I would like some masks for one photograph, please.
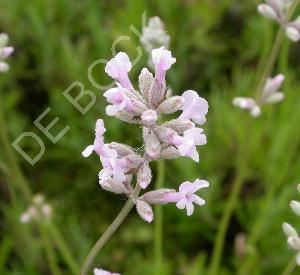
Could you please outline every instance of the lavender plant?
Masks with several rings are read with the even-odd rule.
[[[86,274],[94,258],[128,214],[131,209],[135,204],[137,212],[144,221],[152,222],[153,218],[152,205],[159,204],[175,203],[179,209],[186,209],[187,215],[192,215],[194,211],[194,204],[201,206],[205,204],[204,200],[194,193],[210,184],[205,180],[197,179],[193,182],[186,181],[181,184],[178,190],[163,188],[142,193],[141,192],[151,187],[152,175],[150,163],[160,160],[169,160],[184,156],[199,162],[199,155],[195,146],[206,145],[206,136],[201,128],[195,125],[203,125],[206,121],[206,117],[208,110],[208,103],[194,91],[190,90],[184,92],[182,96],[167,96],[168,86],[166,82],[166,73],[176,61],[171,52],[162,47],[152,50],[151,55],[155,70],[155,76],[146,68],[142,69],[139,79],[139,91],[135,90],[129,78],[128,74],[132,67],[130,60],[126,53],[120,52],[108,62],[105,68],[105,72],[116,81],[116,87],[110,89],[105,92],[104,96],[109,104],[106,108],[107,115],[115,117],[127,123],[141,125],[143,130],[143,147],[145,151],[141,154],[135,149],[127,145],[115,142],[104,143],[104,134],[106,130],[102,119],[97,119],[94,143],[86,148],[82,154],[87,158],[93,151],[99,156],[103,167],[99,174],[99,184],[104,190],[118,194],[126,195],[129,199],[120,213],[98,241],[88,256],[82,268],[82,274]],[[182,111],[178,118],[164,121],[159,117],[171,114]],[[136,176],[136,184],[132,184],[132,178]]]

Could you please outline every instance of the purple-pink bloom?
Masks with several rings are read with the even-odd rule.
[[[181,97],[184,101],[183,108],[182,106],[182,111],[183,111],[179,118],[180,119],[184,119],[191,120],[198,124],[204,124],[206,121],[206,117],[205,117],[208,112],[208,103],[205,99],[200,97],[196,92],[192,90],[188,90],[183,93]]]
[[[92,145],[87,146],[86,148],[82,153],[82,154],[84,157],[88,157],[94,151],[100,156],[102,152],[102,148],[104,144],[104,136],[103,136],[106,130],[105,125],[104,127],[104,122],[102,119],[98,119],[96,123],[95,132],[95,137],[94,144]]]
[[[119,83],[117,83],[117,87],[109,89],[103,94],[106,98],[108,102],[112,104],[106,107],[106,111],[107,115],[112,116],[116,114],[116,113],[125,109],[130,109],[132,105],[130,101],[126,95],[125,90]]]
[[[194,211],[194,207],[193,203],[197,204],[201,206],[205,204],[205,200],[199,197],[199,196],[193,193],[197,192],[200,189],[205,188],[209,186],[209,183],[205,180],[200,180],[198,179],[193,182],[189,182],[187,181],[182,183],[179,188],[179,192],[175,193],[169,193],[165,195],[165,200],[168,202],[176,202],[176,204],[177,208],[182,209],[186,208],[188,216],[192,215]]]
[[[100,159],[103,166],[103,168],[99,173],[99,180],[102,181],[108,180],[108,179],[112,178],[116,181],[119,182],[123,182],[127,179],[122,168],[122,160],[118,159],[118,155],[116,150],[112,149],[109,148],[108,145],[104,145],[101,150],[101,154]]]
[[[178,149],[179,152],[181,156],[187,156],[193,159],[194,161],[199,162],[199,155],[196,149],[197,144],[198,145],[203,145],[207,143],[205,134],[203,134],[203,129],[199,128],[191,128],[193,129],[189,129],[184,132],[183,136],[175,135],[171,137],[171,143],[175,145]]]
[[[132,65],[127,54],[123,52],[120,52],[106,64],[105,71],[109,76],[118,81],[121,85],[123,87],[127,89],[132,90],[134,89],[129,79],[128,74],[132,67]]]
[[[157,81],[160,85],[165,83],[165,79],[166,71],[171,68],[172,65],[176,62],[176,58],[173,58],[170,51],[167,50],[163,47],[160,48],[152,50],[152,58],[155,68],[155,77]]]
[[[109,271],[103,269],[97,268],[96,268],[93,270],[94,274],[95,275],[122,275],[119,273],[113,273]]]

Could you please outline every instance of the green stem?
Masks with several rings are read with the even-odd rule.
[[[29,188],[27,184],[15,158],[14,154],[11,149],[11,145],[9,141],[8,133],[5,122],[3,112],[2,99],[0,93],[0,137],[3,145],[4,151],[6,154],[9,160],[15,175],[15,182],[23,193],[27,201],[30,201],[32,196],[31,190]]]
[[[127,202],[125,204],[117,216],[106,230],[101,236],[95,244],[89,253],[84,262],[82,266],[80,274],[83,275],[87,274],[92,265],[95,258],[100,252],[101,250],[108,241],[119,227],[128,215],[134,205],[132,198],[128,198]],[[133,197],[137,197],[138,196],[140,191],[140,188],[137,184],[136,186],[133,193]]]
[[[219,225],[217,235],[215,239],[211,262],[209,268],[208,274],[215,275],[219,274],[219,268],[222,254],[224,246],[225,238],[231,217],[233,212],[243,184],[245,178],[247,173],[247,165],[249,154],[249,150],[246,150],[250,147],[247,146],[249,135],[251,131],[252,123],[245,123],[246,127],[243,135],[241,148],[237,162],[237,169],[236,167],[237,174],[234,180],[232,189]]]
[[[212,259],[209,268],[209,274],[214,275],[218,274],[221,257],[224,247],[225,237],[233,211],[240,193],[246,173],[247,162],[249,157],[249,152],[245,153],[243,152],[244,146],[249,147],[246,141],[251,132],[247,126],[248,135],[245,135],[242,141],[241,151],[240,156],[241,157],[239,163],[237,167],[237,175],[233,183],[233,188],[227,203],[223,216],[222,216],[218,231],[217,236],[215,240],[214,247],[212,255]],[[284,36],[284,31],[281,27],[276,36],[273,48],[265,66],[265,68],[259,81],[256,90],[256,98],[259,99],[263,87],[266,80],[271,74],[277,60],[281,46]],[[294,11],[300,0],[296,0],[288,12],[287,19],[291,17]]]
[[[8,160],[12,167],[12,171],[6,171],[7,174],[13,176],[13,180],[10,182],[16,183],[18,188],[21,190],[27,202],[31,204],[32,198],[32,192],[29,187],[27,180],[19,166],[9,141],[9,137],[5,122],[2,103],[1,94],[0,95],[0,138],[2,142],[4,148],[4,152],[6,153]],[[71,254],[70,254],[66,245],[62,245],[64,241],[60,237],[56,229],[57,234],[51,235],[54,237],[54,241],[58,244],[61,244],[57,247],[64,250],[61,252],[63,256],[69,255],[65,259],[67,263],[76,262],[72,258]],[[40,226],[38,230],[42,230]],[[42,231],[40,235],[44,235]],[[46,227],[44,230],[48,230]],[[6,168],[5,166],[1,168]],[[49,223],[50,225],[50,220]],[[47,244],[49,243],[44,243]],[[73,266],[74,269],[74,265]]]
[[[46,228],[54,241],[59,249],[64,259],[70,270],[74,275],[78,274],[79,267],[77,263],[73,258],[69,251],[68,247],[64,241],[64,240],[57,229],[53,224],[49,223],[47,223],[47,227]]]
[[[43,242],[43,248],[45,249],[46,257],[48,261],[49,267],[51,271],[51,273],[55,275],[59,275],[62,274],[57,265],[56,255],[52,245],[49,239],[45,226],[42,224],[38,224],[42,238]]]
[[[296,266],[296,263],[294,258],[292,258],[292,259],[288,264],[282,273],[282,275],[291,275],[293,272]]]
[[[160,205],[156,205],[155,208],[155,218],[154,239],[154,251],[156,267],[157,271],[156,273],[159,274],[163,260],[163,244],[163,215],[162,206]],[[157,178],[155,186],[155,189],[159,189],[163,187],[164,180],[165,176],[165,165],[164,161],[160,161],[158,162],[157,173]]]

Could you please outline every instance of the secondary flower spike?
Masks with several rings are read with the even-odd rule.
[[[279,74],[273,78],[267,78],[266,82],[258,100],[257,101],[250,97],[237,97],[233,99],[233,105],[242,109],[248,110],[253,117],[258,117],[261,113],[261,107],[264,105],[268,104],[272,104],[281,102],[284,98],[284,94],[280,90],[281,87],[285,78],[283,74]]]
[[[113,273],[109,271],[99,268],[95,268],[93,271],[94,275],[122,275],[119,273]]]
[[[14,48],[10,46],[7,46],[9,39],[8,35],[5,33],[0,33],[0,72],[6,72],[9,70],[9,66],[5,61],[5,59],[11,55],[14,51]]]
[[[287,37],[291,40],[297,43],[300,39],[300,17],[299,17],[294,21],[289,22],[287,16],[292,3],[293,3],[293,0],[266,0],[264,4],[260,4],[257,8],[260,13],[267,18],[275,21],[285,30]]]

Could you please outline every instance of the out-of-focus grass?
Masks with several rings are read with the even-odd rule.
[[[208,136],[208,145],[200,149],[201,160],[199,165],[186,158],[166,163],[166,187],[177,187],[183,180],[193,180],[198,177],[208,179],[212,186],[202,194],[207,200],[206,206],[198,209],[192,217],[188,217],[173,205],[164,206],[164,240],[165,274],[205,274],[205,267],[209,261],[213,242],[221,215],[232,185],[236,152],[241,138],[246,114],[232,107],[231,100],[235,95],[251,95],[260,61],[265,60],[270,50],[276,28],[256,13],[255,1],[210,1],[177,0],[171,1],[76,1],[56,0],[8,1],[0,0],[0,30],[11,34],[11,43],[16,49],[14,56],[10,58],[11,72],[0,77],[0,85],[6,121],[12,141],[24,131],[34,131],[44,140],[46,151],[42,159],[33,168],[20,157],[19,160],[34,192],[43,192],[54,207],[53,221],[60,229],[70,247],[76,260],[81,263],[96,239],[114,217],[124,202],[124,198],[115,196],[101,190],[97,183],[97,174],[100,168],[97,156],[86,160],[81,157],[81,150],[93,140],[94,124],[98,117],[104,118],[108,129],[106,139],[125,142],[133,146],[140,146],[139,128],[128,126],[113,118],[109,118],[104,114],[105,103],[101,92],[91,85],[87,77],[88,66],[98,58],[111,59],[111,43],[121,35],[129,36],[130,40],[121,42],[117,49],[125,51],[133,58],[139,45],[137,36],[129,29],[131,24],[140,30],[143,11],[147,11],[147,16],[159,15],[165,22],[172,39],[171,48],[178,61],[168,75],[175,94],[179,94],[188,89],[195,89],[210,102],[210,110],[205,128]],[[294,254],[287,249],[285,237],[281,231],[281,222],[288,221],[300,226],[289,209],[288,202],[291,198],[297,199],[296,184],[300,180],[299,133],[300,129],[299,44],[291,44],[286,40],[276,70],[288,76],[283,88],[287,99],[281,104],[264,108],[262,117],[256,120],[248,145],[251,150],[251,160],[248,168],[247,179],[227,234],[224,255],[222,259],[222,274],[234,274],[246,260],[252,262],[252,274],[279,274]],[[20,225],[19,216],[27,207],[24,198],[11,179],[1,176],[0,274],[47,274],[51,272],[42,252],[43,244],[33,225]],[[133,212],[97,260],[100,266],[127,274],[152,274],[153,252],[152,248],[153,226],[146,224]],[[73,81],[80,81],[97,95],[97,102],[84,117],[61,94]],[[70,132],[54,146],[32,123],[47,107],[51,108],[51,115],[60,117],[60,127],[70,125]],[[239,232],[255,240],[254,246],[247,247],[244,255],[240,256],[235,254],[234,241]],[[109,79],[104,75],[103,66],[98,65],[92,75],[100,83],[109,83]],[[131,78],[136,79],[141,68],[146,65],[147,57],[144,53],[142,60],[132,69]],[[69,270],[58,252],[56,261],[63,274],[69,274]],[[265,194],[272,188],[270,204],[263,216],[260,211],[267,205]],[[5,165],[6,160],[1,147],[0,161]],[[28,144],[33,153],[36,148]]]

